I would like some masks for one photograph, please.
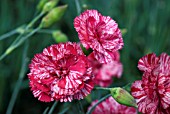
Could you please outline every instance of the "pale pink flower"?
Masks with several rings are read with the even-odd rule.
[[[122,74],[123,68],[121,62],[120,64],[119,55],[120,57],[119,52],[114,52],[115,60],[110,63],[104,64],[100,63],[94,58],[94,54],[92,52],[88,57],[88,58],[92,65],[93,69],[93,73],[95,78],[94,80],[95,84],[99,85],[103,87],[107,87],[108,86],[112,83],[113,77],[115,77],[120,78]]]
[[[108,16],[103,16],[96,10],[87,10],[84,12],[79,16],[74,19],[74,26],[76,30],[78,33],[79,38],[84,47],[87,49],[91,48],[93,51],[95,58],[101,63],[108,63],[113,61],[114,57],[113,53],[118,50],[122,48],[124,44],[123,42],[122,35],[117,23],[111,18]]]

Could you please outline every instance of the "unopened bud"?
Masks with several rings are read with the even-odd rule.
[[[44,6],[48,1],[49,0],[40,0],[37,6],[37,10],[40,11],[42,10]]]
[[[41,6],[42,8],[42,12],[45,12],[43,13],[48,12],[54,8],[59,1],[60,0],[52,0],[48,2],[44,2],[47,0],[42,0],[42,2],[40,6],[39,6],[41,10]]]
[[[121,29],[122,36],[123,36],[127,33],[127,29]]]
[[[54,39],[57,43],[63,42],[67,42],[68,40],[67,36],[65,34],[58,30],[59,31],[54,31],[52,34],[52,35]]]
[[[115,87],[117,88],[112,88],[110,89],[112,97],[119,103],[127,106],[135,107],[136,109],[137,105],[135,99],[125,90],[119,87]]]
[[[61,6],[54,8],[42,19],[41,24],[40,26],[44,28],[51,26],[52,24],[60,20],[61,18],[64,14],[66,9],[67,9],[67,5],[63,5],[65,6]]]
[[[85,11],[86,10],[90,7],[88,7],[87,4],[83,4],[82,7]]]

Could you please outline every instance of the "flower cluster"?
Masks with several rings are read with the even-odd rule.
[[[110,63],[104,64],[101,63],[96,60],[93,53],[91,53],[88,57],[88,58],[92,64],[93,69],[93,73],[95,78],[94,80],[95,84],[99,85],[103,87],[108,87],[112,82],[112,78],[115,77],[119,78],[121,77],[123,68],[121,62],[120,64],[120,59],[119,61],[120,57],[119,52],[114,52],[115,60]]]
[[[100,63],[109,63],[113,61],[115,56],[114,57],[114,52],[117,51],[122,48],[124,44],[123,42],[122,35],[117,23],[111,18],[108,16],[102,16],[98,11],[94,10],[87,10],[79,16],[74,19],[74,26],[77,32],[78,32],[79,38],[84,47],[87,49],[91,48],[93,50],[94,56]]]
[[[95,10],[87,10],[79,16],[75,18],[74,23],[75,28],[78,33],[80,41],[86,49],[91,48],[94,50],[87,58],[82,51],[79,44],[69,42],[65,43],[56,44],[44,49],[42,53],[36,54],[32,60],[31,64],[29,65],[30,71],[28,75],[30,82],[30,86],[33,93],[34,97],[38,97],[39,101],[49,102],[55,100],[59,100],[62,102],[72,101],[74,99],[82,99],[90,93],[94,86],[94,82],[102,86],[108,86],[112,81],[112,76],[120,77],[122,73],[122,65],[119,61],[119,54],[117,51],[123,47],[123,42],[121,33],[117,23],[108,16],[103,16]],[[96,70],[95,62],[102,67]],[[89,58],[93,55],[94,63]],[[102,63],[109,63],[107,64],[100,64]],[[95,74],[95,79],[93,78]]]
[[[28,75],[30,82],[31,91],[33,92],[34,97],[37,97],[39,101],[49,102],[55,100],[59,100],[62,102],[72,101],[74,99],[82,99],[89,94],[90,94],[95,84],[105,87],[111,85],[113,76],[120,78],[122,71],[122,65],[120,62],[120,58],[119,51],[124,45],[121,32],[117,24],[113,19],[108,16],[102,16],[98,11],[94,10],[87,10],[79,16],[74,19],[74,27],[78,33],[79,39],[83,46],[87,49],[91,48],[93,52],[86,56],[83,52],[79,44],[69,42],[56,44],[48,47],[44,49],[42,53],[36,54],[29,65],[30,71]],[[139,112],[149,114],[170,114],[170,57],[165,53],[163,53],[158,57],[153,53],[145,56],[140,59],[138,63],[138,67],[143,73],[142,80],[135,81],[132,85],[131,89],[132,95],[136,100],[137,102]],[[111,97],[110,97],[97,106],[93,112],[93,114],[135,114],[138,112],[133,108],[124,106],[119,104]],[[88,110],[94,105],[97,101],[94,101]]]
[[[115,101],[112,97],[110,97],[95,107],[94,112],[93,110],[92,114],[137,114],[137,113],[136,109],[132,107],[128,107],[120,104]],[[90,108],[95,105],[97,101],[98,100],[94,101],[93,101],[91,105],[88,109],[88,110],[92,109]]]
[[[138,67],[143,73],[142,80],[135,81],[132,85],[131,90],[133,97],[136,98],[138,106],[138,110],[143,113],[150,114],[170,114],[170,55],[169,57],[166,53],[162,53],[158,58],[154,53],[151,53],[141,58],[138,63]]]

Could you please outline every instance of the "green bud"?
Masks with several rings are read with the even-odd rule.
[[[122,36],[123,36],[127,33],[127,29],[121,29]]]
[[[82,7],[85,11],[86,10],[90,7],[88,7],[87,4],[83,4]]]
[[[119,87],[115,87],[117,88],[112,88],[110,89],[112,97],[119,103],[124,105],[133,107],[137,108],[137,105],[134,98],[125,90]]]
[[[63,33],[61,31],[57,30],[58,31],[54,31],[52,34],[52,35],[54,39],[57,43],[63,42],[67,42],[68,40],[67,36]]]
[[[40,27],[41,26],[44,28],[51,26],[52,24],[60,20],[61,18],[64,14],[66,9],[67,9],[67,5],[63,5],[65,6],[61,6],[54,8],[42,19]]]
[[[42,9],[42,12],[45,12],[43,13],[48,12],[54,8],[59,1],[60,0],[52,0],[44,4],[43,2],[42,5],[43,8]],[[41,1],[46,1],[44,0],[43,0]],[[40,5],[40,7],[41,7],[41,6]]]
[[[40,11],[42,10],[44,6],[48,1],[49,0],[40,0],[37,6],[37,10]]]

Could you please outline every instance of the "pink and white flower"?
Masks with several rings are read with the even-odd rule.
[[[94,57],[101,63],[108,63],[113,61],[114,57],[114,52],[117,51],[122,48],[124,44],[123,42],[122,35],[117,23],[111,18],[108,16],[103,16],[96,10],[87,10],[84,12],[79,16],[74,19],[74,26],[76,30],[78,33],[79,38],[81,42],[86,49],[90,49],[89,48],[93,49]]]
[[[170,56],[165,53],[163,53],[158,57],[153,53],[151,54],[149,54],[141,58],[138,63],[138,67],[143,73],[142,80],[135,81],[132,85],[131,90],[133,97],[137,99],[136,100],[138,105],[138,110],[143,113],[148,114],[170,114]]]
[[[55,100],[59,100],[62,102],[72,101],[74,99],[82,99],[90,93],[93,88],[92,73],[92,68],[89,61],[88,61],[86,56],[83,53],[79,45],[75,43],[68,42],[66,43],[61,43],[56,45],[48,46],[50,47],[44,49],[42,53],[36,54],[32,60],[31,64],[29,65],[30,71],[28,75],[30,82],[31,91],[33,92],[34,97],[38,97],[38,100],[46,102],[49,102]]]

